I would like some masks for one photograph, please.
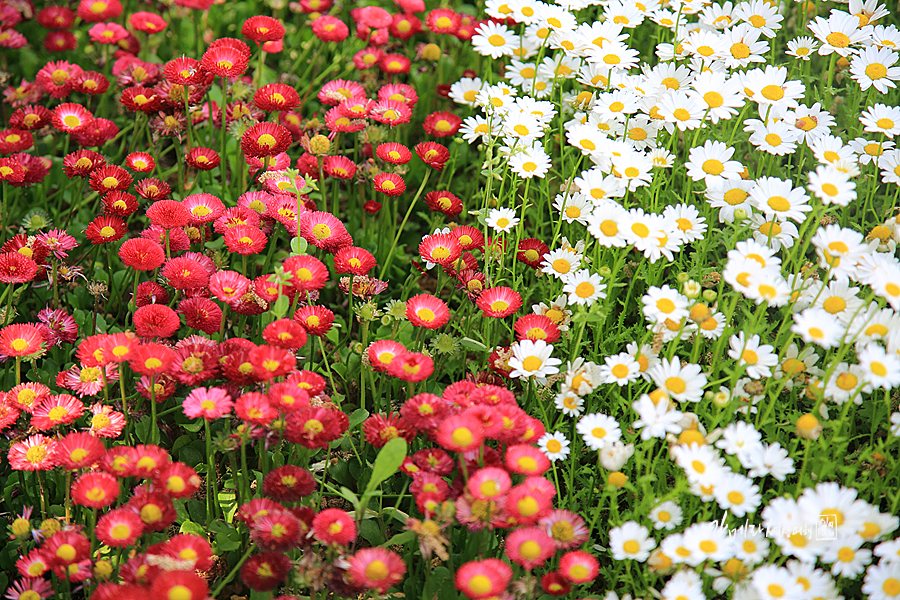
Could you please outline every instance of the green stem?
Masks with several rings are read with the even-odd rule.
[[[426,173],[413,201],[411,202],[398,231],[394,238],[387,255],[385,262],[379,275],[379,279],[383,280],[392,260],[393,254],[403,230],[411,214],[416,203],[423,191],[431,174],[431,170],[425,172]]]

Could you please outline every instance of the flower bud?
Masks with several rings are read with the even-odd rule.
[[[798,418],[796,422],[796,431],[799,436],[805,439],[814,440],[818,439],[823,429],[817,418],[813,414],[807,413]]]
[[[717,296],[716,290],[708,289],[703,291],[701,295],[704,301],[708,303],[714,302]]]
[[[683,283],[683,291],[684,295],[691,299],[695,299],[700,296],[702,289],[701,284],[694,280],[688,280]]]
[[[607,483],[617,488],[623,487],[628,481],[628,477],[622,472],[617,471],[609,474],[608,478]]]
[[[324,155],[328,154],[331,148],[331,141],[325,135],[315,135],[309,141],[309,153],[315,155]]]

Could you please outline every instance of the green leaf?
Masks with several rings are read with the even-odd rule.
[[[406,456],[407,450],[407,443],[402,437],[398,437],[391,440],[384,445],[377,456],[372,469],[371,477],[365,491],[366,494],[370,494],[378,485],[398,471]]]
[[[412,531],[408,530],[397,534],[382,544],[382,546],[404,545],[416,539],[416,534]]]
[[[372,519],[364,519],[359,524],[359,534],[368,542],[373,546],[382,545],[385,540],[384,536],[376,520]]]
[[[233,527],[221,521],[216,521],[210,525],[210,530],[215,533],[215,543],[219,552],[230,552],[238,549],[242,546],[240,533]]]
[[[206,529],[197,523],[188,520],[181,524],[180,533],[186,533],[198,535],[206,537]]]
[[[353,429],[367,419],[369,415],[369,412],[362,408],[360,408],[353,412],[349,417],[349,429]]]
[[[487,346],[482,343],[469,337],[465,337],[460,340],[461,345],[469,349],[481,351],[486,351],[488,350]]]
[[[146,416],[135,423],[135,432],[137,439],[143,443],[149,443],[151,424],[151,416]]]
[[[278,318],[282,318],[288,312],[290,305],[290,299],[286,296],[283,295],[279,296],[271,310]]]
[[[308,242],[304,238],[300,237],[296,237],[291,240],[290,247],[293,255],[300,255],[305,254],[308,247]]]

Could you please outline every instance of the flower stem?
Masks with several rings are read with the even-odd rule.
[[[388,252],[385,262],[379,275],[379,279],[383,280],[392,260],[393,254],[406,223],[408,220],[415,205],[426,185],[432,170],[427,171],[419,188],[407,211]]]

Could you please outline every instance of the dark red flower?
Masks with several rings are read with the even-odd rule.
[[[100,193],[105,194],[114,191],[126,191],[131,184],[133,180],[130,174],[123,168],[113,165],[105,165],[96,169],[91,172],[89,182],[91,189]]]
[[[254,103],[259,109],[267,112],[291,110],[299,105],[300,98],[296,90],[290,86],[282,83],[270,83],[259,88],[254,95]]]
[[[462,119],[453,113],[440,111],[429,114],[425,119],[423,123],[423,128],[427,134],[439,137],[446,137],[457,133],[462,122]]]
[[[91,222],[86,229],[85,233],[88,239],[94,244],[106,243],[119,240],[125,234],[127,227],[124,220],[117,217],[106,215],[100,215]]]
[[[244,133],[241,139],[241,147],[244,153],[250,156],[272,156],[285,151],[290,145],[293,139],[289,130],[283,126],[269,122],[263,122],[252,126]]]
[[[284,28],[281,22],[269,16],[260,15],[247,18],[242,26],[241,31],[242,35],[258,43],[280,40],[284,37]]]
[[[167,306],[159,304],[150,304],[145,306],[138,308],[133,315],[134,319],[135,330],[138,335],[142,337],[154,337],[167,338],[173,335],[181,326],[181,322],[176,312]]]
[[[119,257],[126,266],[139,271],[149,271],[160,268],[166,259],[166,252],[163,247],[152,240],[148,240],[143,238],[135,238],[130,240],[126,240],[119,248]]]

